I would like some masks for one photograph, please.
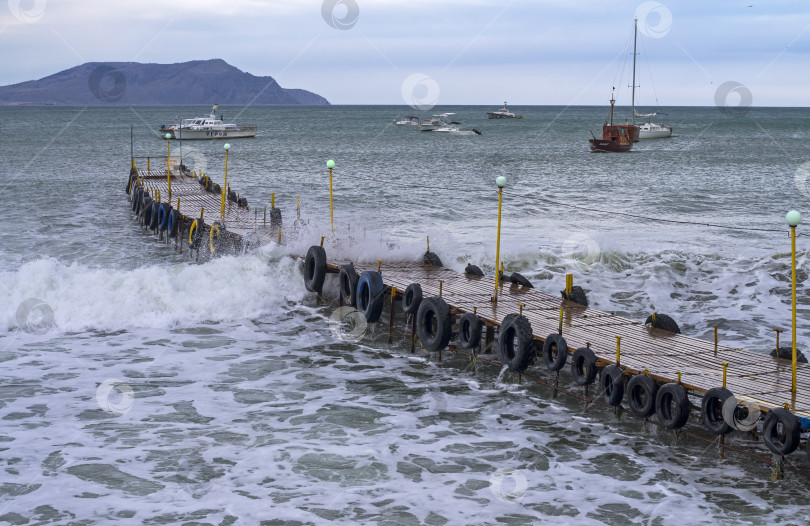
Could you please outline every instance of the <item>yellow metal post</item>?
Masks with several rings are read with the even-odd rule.
[[[166,162],[167,170],[168,197],[170,201],[171,198],[171,187],[170,164],[170,141],[171,135],[167,133],[165,137],[167,141],[167,160]]]
[[[271,209],[274,208],[275,208],[275,193],[271,193]]]
[[[620,365],[620,342],[622,337],[620,336],[616,336],[617,347],[616,350],[616,365]]]
[[[429,240],[429,236],[426,236],[427,244],[427,248],[425,249],[429,252],[430,251]]]
[[[570,296],[572,292],[573,282],[573,274],[569,273],[567,274],[566,275],[566,281],[565,288],[566,296]]]
[[[147,157],[147,171],[149,171],[151,170],[150,163],[150,157]]]
[[[723,370],[722,383],[722,387],[726,389],[727,379],[727,371],[728,363],[726,362],[722,362]]]
[[[439,298],[441,298],[442,297],[443,283],[444,280],[439,279],[438,281],[439,283]]]
[[[179,213],[180,205],[180,199],[178,196],[177,200],[177,204],[176,209]]]
[[[221,220],[225,221],[224,219],[226,200],[227,176],[228,158],[228,154],[231,147],[229,143],[227,143],[223,146],[226,152],[225,159],[224,179],[223,186],[221,189]]]
[[[523,308],[525,307],[525,303],[518,302],[517,305],[518,307],[519,305],[519,314],[522,315]]]
[[[331,231],[334,236],[334,229],[333,206],[333,195],[332,174],[332,170],[336,163],[332,160],[327,160],[327,166],[329,170],[329,185],[330,207],[330,215]]]
[[[791,253],[792,285],[792,384],[791,391],[796,394],[797,390],[797,319],[796,280],[796,226],[791,226]]]
[[[380,273],[381,273],[381,268],[382,260],[380,259],[376,259],[376,260],[378,263],[378,268],[377,272]]]
[[[559,319],[559,325],[558,332],[561,336],[562,334],[563,320],[563,314],[564,310],[561,306],[560,310]]]
[[[496,179],[496,183],[498,184],[498,209],[497,230],[496,253],[496,263],[495,268],[496,272],[495,281],[495,293],[493,299],[493,301],[497,302],[499,281],[500,275],[499,271],[500,263],[499,253],[500,243],[501,218],[502,202],[502,190],[506,183],[506,178],[502,176]]]

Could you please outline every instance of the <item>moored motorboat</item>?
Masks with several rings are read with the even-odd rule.
[[[614,124],[613,119],[615,100],[611,96],[610,103],[609,123],[607,120],[603,125],[601,140],[595,137],[589,140],[591,151],[600,152],[626,152],[632,149],[633,143],[637,141],[637,135],[638,127],[632,124]]]
[[[434,131],[438,129],[448,127],[448,123],[446,122],[446,118],[456,113],[443,113],[441,114],[435,114],[429,119],[425,119],[417,125],[421,131]]]
[[[638,127],[638,139],[643,139],[666,138],[672,136],[672,127],[668,125],[663,125],[651,122],[651,118],[656,116],[657,112],[645,114],[640,114],[636,112],[635,102],[636,76],[637,37],[637,18],[634,21],[634,38],[633,61],[633,68],[631,110],[633,124]],[[647,118],[647,123],[636,123],[636,118]]]
[[[524,115],[517,115],[511,112],[507,108],[507,102],[504,102],[504,105],[502,109],[491,111],[486,113],[489,119],[522,119]]]
[[[255,137],[257,130],[257,126],[252,124],[239,125],[232,123],[225,123],[222,118],[215,115],[218,105],[214,105],[208,117],[199,117],[192,119],[185,119],[180,123],[167,127],[162,125],[159,131],[163,135],[167,133],[174,139],[185,140],[208,139],[226,139],[236,138]]]
[[[419,126],[420,122],[418,116],[406,116],[401,120],[395,122],[395,126]]]

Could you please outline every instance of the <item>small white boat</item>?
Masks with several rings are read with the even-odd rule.
[[[643,114],[636,113],[635,95],[636,83],[636,73],[637,39],[637,18],[634,21],[634,37],[633,60],[632,95],[632,100],[631,104],[632,112],[632,122],[638,127],[637,138],[642,139],[667,138],[672,136],[672,126],[663,124],[652,123],[651,118],[656,116],[658,112]],[[636,123],[636,119],[642,119],[647,118],[647,122]]]
[[[456,113],[443,113],[441,114],[435,114],[429,119],[424,119],[419,125],[420,131],[434,131],[443,128],[448,127],[448,123],[446,122],[446,118]]]
[[[522,119],[524,115],[517,115],[511,112],[507,108],[507,104],[508,103],[504,102],[504,107],[498,110],[487,112],[486,113],[489,119]]]
[[[432,130],[439,133],[446,133],[456,135],[481,135],[481,132],[475,129],[469,130],[460,130],[459,125],[460,127],[460,122],[450,122],[445,126]]]
[[[415,116],[405,116],[403,120],[396,121],[395,124],[397,126],[419,126],[420,122],[419,121],[419,117]]]
[[[214,105],[208,117],[200,117],[192,119],[184,119],[181,123],[173,125],[169,127],[161,126],[160,131],[161,134],[170,133],[174,139],[186,140],[207,139],[226,139],[250,137],[255,137],[257,130],[257,126],[252,124],[238,125],[231,123],[224,123],[221,117],[219,118],[214,114],[219,105]]]

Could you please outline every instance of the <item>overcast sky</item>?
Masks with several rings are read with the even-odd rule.
[[[645,105],[715,105],[717,96],[734,106],[748,97],[754,106],[810,106],[810,3],[806,0],[679,1],[405,0],[0,0],[0,46],[3,58],[0,85],[37,79],[89,61],[129,61],[163,63],[218,58],[254,75],[272,75],[283,87],[308,89],[326,97],[332,104],[481,104],[498,106],[506,99],[511,105],[576,104],[605,104],[614,85],[620,102],[627,101],[634,15],[639,17],[639,99]]]

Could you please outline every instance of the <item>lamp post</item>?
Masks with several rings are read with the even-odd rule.
[[[230,143],[225,143],[224,148],[226,153],[225,156],[225,162],[224,179],[223,186],[221,189],[221,220],[224,221],[225,207],[226,203],[227,181],[228,154],[231,147]]]
[[[167,133],[166,132],[165,137],[167,141],[167,159],[166,163],[167,167],[167,172],[168,194],[168,202],[171,202],[171,190],[170,167],[170,144],[171,134]]]
[[[791,230],[791,258],[792,280],[792,376],[792,386],[791,391],[796,394],[797,388],[796,384],[797,382],[797,341],[796,327],[797,323],[796,292],[796,228],[801,222],[801,214],[795,210],[791,210],[786,215],[786,221]]]
[[[496,253],[496,263],[495,268],[496,272],[495,283],[495,293],[493,297],[493,302],[497,302],[498,291],[500,271],[499,248],[500,244],[501,217],[502,199],[502,191],[507,183],[507,179],[503,176],[496,177],[496,183],[498,187],[498,213],[497,230]]]
[[[330,207],[330,215],[331,231],[334,236],[333,206],[332,185],[332,169],[334,168],[335,164],[334,160],[329,159],[326,164],[328,168],[329,172],[329,185]]]

